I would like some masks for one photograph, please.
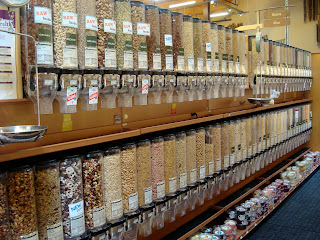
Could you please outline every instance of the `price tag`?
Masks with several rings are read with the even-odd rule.
[[[123,208],[122,199],[118,199],[120,200],[114,201],[111,203],[112,214],[112,218],[117,218],[121,216],[122,216],[123,212]]]
[[[194,169],[190,171],[190,183],[195,183],[197,179],[197,171],[198,170]]]
[[[48,8],[36,6],[34,6],[34,22],[37,23],[49,25],[52,25],[52,10]]]
[[[150,189],[146,189],[144,192],[145,196],[145,204],[150,204],[152,201],[152,188],[148,188]]]
[[[89,30],[98,31],[98,22],[97,18],[93,16],[87,16],[89,15],[85,16],[85,29]]]
[[[138,52],[138,65],[139,69],[147,69],[148,67],[147,52]]]
[[[48,239],[51,240],[59,239],[63,239],[63,231],[62,222],[60,222],[58,223],[50,226],[46,226],[47,234]]]
[[[73,105],[77,105],[77,87],[68,87],[67,90],[67,105],[69,106]]]
[[[135,194],[132,194],[128,196],[129,206],[129,210],[134,210],[138,208],[138,193],[133,193]]]
[[[238,62],[236,62],[236,74],[240,74],[241,73],[240,68],[240,63]]]
[[[124,51],[124,68],[127,69],[132,69],[133,67],[133,53],[130,49],[130,51]]]
[[[165,195],[165,184],[164,182],[161,182],[156,184],[157,186],[157,198],[163,198]]]
[[[168,54],[165,55],[166,65],[166,70],[173,70],[173,56],[174,55]]]
[[[223,73],[226,73],[227,71],[227,61],[226,60],[222,60],[222,64],[221,68]]]
[[[205,176],[206,168],[205,166],[200,166],[200,167],[199,171],[200,169],[199,173],[201,173],[199,175],[200,179],[204,179],[206,175]]]
[[[198,58],[197,61],[198,72],[203,72],[204,67],[203,64],[203,58]]]
[[[177,56],[177,59],[178,71],[185,71],[185,65],[184,56]]]
[[[177,183],[176,178],[170,178],[169,181],[169,192],[172,193],[176,192],[177,188]]]
[[[116,21],[115,21],[111,19],[104,19],[104,32],[109,33],[116,34]]]
[[[114,49],[105,49],[105,67],[110,68],[116,68],[116,50]]]
[[[208,174],[211,175],[214,173],[214,162],[209,162],[208,165]]]
[[[168,34],[166,34],[164,35],[165,41],[165,46],[171,46],[172,48],[172,35]]]
[[[212,60],[211,59],[207,59],[206,62],[206,71],[210,73],[211,71],[212,73]]]
[[[144,78],[143,80],[142,78],[142,94],[148,94],[148,90],[149,80],[148,78]]]
[[[137,23],[137,35],[148,36],[150,36],[150,24],[146,23],[139,23],[141,22]]]
[[[123,21],[123,34],[127,34],[132,35],[133,32],[132,27],[132,22],[127,21]]]
[[[97,104],[98,102],[98,87],[96,87],[90,86],[89,89],[89,104]]]
[[[161,70],[161,54],[159,53],[154,53],[153,56],[153,69],[156,70]]]
[[[229,61],[229,73],[234,73],[234,70],[233,61]]]
[[[182,173],[184,174],[180,174],[180,188],[182,189],[186,187],[187,185],[187,173]]]
[[[63,49],[63,66],[66,67],[78,67],[77,46],[65,46]]]
[[[214,72],[219,72],[220,68],[219,70],[219,59],[215,59],[214,62]]]
[[[188,71],[189,71],[193,72],[194,70],[194,58],[192,57],[188,57]]]
[[[76,28],[78,28],[78,23],[77,14],[72,12],[70,12],[62,11],[61,14],[61,26]]]
[[[211,43],[206,43],[206,52],[212,52],[212,47]]]

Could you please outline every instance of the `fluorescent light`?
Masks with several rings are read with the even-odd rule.
[[[210,15],[210,17],[216,17],[225,16],[229,14],[229,12],[221,12],[219,13],[215,13]]]
[[[187,2],[181,3],[170,5],[169,4],[169,8],[176,8],[188,5],[191,5],[196,3],[196,1],[191,1]]]

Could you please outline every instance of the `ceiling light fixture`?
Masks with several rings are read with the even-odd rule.
[[[225,16],[229,14],[228,12],[222,12],[218,13],[214,13],[209,16],[211,17],[216,17]]]
[[[169,8],[176,8],[189,5],[192,5],[196,3],[196,1],[191,1],[187,2],[181,3],[169,5]]]

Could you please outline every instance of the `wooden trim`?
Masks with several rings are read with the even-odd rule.
[[[32,101],[27,98],[21,98],[19,99],[12,99],[0,100],[0,104],[15,103],[26,102],[30,102]]]
[[[0,154],[0,162],[3,162],[22,158],[40,155],[50,153],[81,147],[107,142],[138,136],[145,134],[181,127],[222,119],[247,114],[253,113],[261,111],[273,109],[281,107],[307,102],[311,102],[313,100],[310,98],[308,99],[298,100],[277,104],[265,107],[259,107],[240,111],[197,118],[195,119],[180,121],[172,123],[156,125],[155,126],[140,128],[133,130],[117,133],[93,137],[53,144],[43,146],[33,147],[13,152],[5,153]],[[14,100],[17,101],[22,101],[20,100]]]

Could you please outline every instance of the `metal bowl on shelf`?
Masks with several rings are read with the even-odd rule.
[[[47,131],[47,127],[45,126],[33,125],[19,125],[21,126],[16,126],[0,127],[0,145],[4,145],[12,143],[17,143],[30,142],[39,141]]]
[[[267,98],[248,98],[248,101],[251,103],[262,106],[266,106],[270,105],[270,103],[271,99]]]

